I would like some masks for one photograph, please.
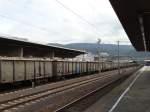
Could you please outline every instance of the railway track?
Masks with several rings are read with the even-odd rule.
[[[65,105],[62,107],[57,109],[55,112],[64,112],[65,108],[68,108],[72,106],[70,105],[77,103],[81,100],[85,99],[89,96],[96,92],[109,85],[116,81],[115,79],[115,81],[111,81],[98,88],[97,89],[92,91],[89,93],[79,98],[74,101],[71,102],[66,105]]]
[[[16,111],[18,107],[24,107],[25,104],[34,103],[41,101],[41,99],[45,98],[51,95],[57,94],[65,91],[69,89],[75,88],[80,86],[84,86],[90,83],[92,83],[98,81],[106,80],[110,79],[115,76],[120,77],[115,73],[118,71],[114,71],[113,73],[101,76],[102,75],[96,75],[95,77],[87,79],[79,80],[77,81],[73,80],[75,81],[70,81],[70,83],[67,83],[63,85],[59,86],[58,85],[52,88],[43,90],[44,91],[40,91],[36,92],[38,91],[32,93],[26,94],[21,93],[17,96],[13,98],[8,99],[7,97],[5,100],[1,100],[0,103],[0,111],[6,111],[4,112],[8,111],[9,112]],[[111,81],[107,83],[99,88],[97,89],[100,89],[109,84],[112,83]],[[96,90],[93,91],[88,94],[90,94],[95,91],[98,91]],[[7,96],[7,94],[1,96],[3,96],[3,97]],[[75,102],[72,102],[67,105],[69,105]],[[56,110],[58,111],[62,109],[61,107],[60,109]],[[15,92],[13,93],[8,93],[11,94],[15,94]],[[80,98],[76,100],[76,101],[80,100]],[[84,97],[88,95],[87,93],[85,96],[82,97]],[[67,106],[66,104],[65,106]]]
[[[48,90],[51,90],[56,88],[65,86],[71,84],[76,83],[78,82],[87,80],[102,76],[108,75],[108,74],[117,73],[117,70],[113,71],[112,71],[100,74],[96,74],[82,77],[72,79],[58,82],[44,85],[38,86],[34,88],[29,88],[18,90],[5,93],[1,94],[0,95],[0,103],[5,102],[7,102],[11,100],[23,97],[28,95],[32,95],[37,93],[44,92]]]
[[[87,83],[93,82],[97,80],[101,80],[105,78],[105,79],[107,78],[111,78],[112,75],[110,75],[106,76],[98,77],[88,80],[77,83],[74,83],[70,85],[57,88],[56,88],[52,90],[48,90],[44,92],[40,92],[35,94],[25,96],[11,100],[8,102],[4,101],[6,102],[1,102],[0,107],[0,111],[9,110],[14,107],[18,106],[19,105],[25,104],[25,103],[29,102],[42,98],[47,97],[49,95],[55,94],[59,92],[65,91],[65,90],[73,88],[77,86],[85,85]]]
[[[72,105],[77,103],[80,102],[80,101],[85,99],[89,96],[93,94],[98,91],[99,91],[104,88],[112,84],[113,83],[114,83],[121,78],[124,78],[120,76],[121,77],[117,77],[116,79],[104,84],[104,85],[101,86],[94,90],[89,93],[88,93],[81,97],[67,104],[62,107],[57,109],[55,112],[65,112],[66,108],[70,108]]]

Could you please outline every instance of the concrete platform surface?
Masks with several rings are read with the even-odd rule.
[[[84,112],[150,112],[150,66],[146,66],[142,68],[128,78],[122,83],[118,85],[114,88],[108,93],[106,94],[96,102],[85,110]]]
[[[150,66],[144,66],[140,71],[133,81],[130,84],[126,89],[120,96],[117,101],[116,101],[112,107],[109,112],[150,112]]]

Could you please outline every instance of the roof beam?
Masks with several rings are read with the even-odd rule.
[[[142,36],[144,47],[144,51],[147,51],[146,41],[145,36],[144,25],[143,21],[143,17],[140,13],[138,18],[139,20],[140,28]]]

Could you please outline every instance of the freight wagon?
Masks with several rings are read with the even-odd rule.
[[[12,83],[24,81],[31,81],[36,80],[47,79],[55,77],[60,77],[72,75],[87,74],[98,73],[99,71],[103,71],[117,69],[118,65],[117,63],[111,62],[105,62],[101,63],[97,62],[75,61],[64,61],[45,59],[39,59],[33,58],[35,59],[17,58],[0,58],[0,84],[8,83]],[[136,64],[134,63],[120,63],[120,66],[121,68],[126,67],[133,66]]]

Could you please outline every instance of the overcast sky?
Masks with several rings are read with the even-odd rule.
[[[103,43],[114,43],[118,40],[122,40],[129,41],[119,21],[108,0],[0,0],[0,35],[7,35],[16,36],[18,37],[27,38],[31,41],[46,43],[61,43],[63,44],[81,42],[88,42],[93,43],[97,41],[97,38],[101,38]]]

